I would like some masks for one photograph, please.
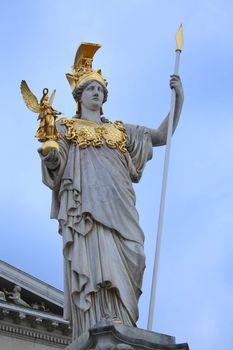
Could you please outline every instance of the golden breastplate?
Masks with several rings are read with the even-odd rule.
[[[65,135],[66,139],[74,143],[83,149],[91,146],[98,147],[102,147],[105,143],[110,149],[115,149],[117,148],[123,153],[127,152],[126,147],[127,136],[125,128],[121,125],[124,124],[120,121],[116,121],[113,123],[107,123],[100,125],[93,122],[87,120],[77,119],[66,119],[64,118],[59,121],[61,125],[65,125],[67,127],[67,131]]]

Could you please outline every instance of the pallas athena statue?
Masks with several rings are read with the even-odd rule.
[[[121,121],[112,122],[103,116],[102,106],[107,100],[107,83],[100,70],[96,71],[92,68],[93,57],[101,45],[82,43],[78,49],[75,57],[72,74],[66,75],[72,89],[72,93],[77,105],[77,113],[71,118],[62,118],[56,122],[56,131],[59,135],[58,147],[51,147],[46,151],[42,147],[39,151],[42,162],[42,170],[43,182],[53,191],[51,216],[59,221],[59,231],[63,239],[64,271],[65,282],[64,287],[64,317],[71,321],[74,340],[102,319],[109,319],[113,322],[135,326],[138,318],[138,301],[141,294],[142,279],[145,266],[144,243],[144,235],[139,223],[138,213],[135,207],[135,194],[132,184],[139,182],[147,161],[151,159],[153,147],[165,145],[169,118],[167,116],[157,129],[128,124]],[[183,91],[179,76],[172,75],[169,86],[175,91],[176,97],[173,132],[177,125],[183,104]]]

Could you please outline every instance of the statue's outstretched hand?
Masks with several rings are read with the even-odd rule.
[[[52,150],[45,156],[42,155],[42,148],[39,148],[38,151],[41,157],[43,162],[46,164],[47,168],[52,170],[56,169],[60,162],[59,152],[56,150]]]
[[[171,75],[170,84],[170,88],[175,90],[177,96],[183,96],[183,89],[181,80],[179,76],[177,75]]]

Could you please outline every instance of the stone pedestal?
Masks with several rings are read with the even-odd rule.
[[[122,324],[117,324],[107,320],[102,320],[98,323],[86,333],[79,337],[79,338],[66,348],[66,350],[135,350],[172,350],[189,350],[188,343],[176,344],[174,337],[141,329],[134,327],[127,326]]]

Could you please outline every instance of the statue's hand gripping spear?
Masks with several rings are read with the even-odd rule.
[[[164,165],[162,185],[159,215],[158,224],[156,245],[156,249],[154,262],[152,282],[150,301],[149,310],[147,329],[152,330],[153,323],[154,311],[156,296],[156,289],[157,285],[158,269],[160,253],[162,233],[163,226],[164,212],[165,202],[167,183],[168,171],[170,155],[171,145],[171,140],[173,127],[173,123],[175,111],[176,94],[174,89],[172,90],[171,103],[169,117],[167,135],[166,147]],[[183,44],[183,29],[181,24],[176,35],[176,55],[174,71],[174,75],[178,75],[179,69],[180,55],[182,50]]]

